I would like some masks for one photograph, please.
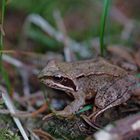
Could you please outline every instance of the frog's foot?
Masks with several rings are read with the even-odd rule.
[[[92,120],[88,119],[90,118],[84,115],[81,115],[81,116],[86,123],[93,128],[97,130],[101,129],[101,126],[97,125],[96,123],[91,121]]]
[[[81,115],[81,116],[87,124],[88,124],[95,129],[98,130],[102,128],[101,126],[97,124],[96,119],[103,111],[104,113],[104,110],[101,110],[96,108],[96,111],[94,112],[89,116]]]
[[[43,120],[48,120],[54,117],[56,115],[53,113],[51,113],[49,114],[44,117],[43,116]]]
[[[43,120],[47,120],[55,116],[59,117],[63,118],[62,117],[66,118],[70,118],[73,117],[73,114],[64,110],[60,111],[54,111],[54,112],[47,115],[43,118]]]
[[[89,116],[87,117],[91,120],[93,120],[91,121],[95,123],[96,122],[96,118],[106,110],[108,109],[106,108],[102,109],[98,109]]]
[[[94,112],[89,116],[89,120],[90,119],[94,122],[96,122],[96,118],[101,114],[110,108],[114,107],[115,106],[119,105],[119,103],[117,102],[112,105],[111,103],[109,106],[102,109],[97,108],[95,112]]]
[[[73,116],[72,112],[69,112],[65,110],[61,110],[63,111],[57,111],[56,110],[55,115],[59,117],[59,116],[62,117],[67,118]]]

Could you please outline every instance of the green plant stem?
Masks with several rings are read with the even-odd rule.
[[[105,30],[106,20],[108,14],[109,4],[109,0],[104,0],[103,15],[102,13],[101,21],[100,34],[100,50],[101,56],[104,56],[105,54],[106,46],[105,48],[104,39],[104,34]]]
[[[2,6],[1,10],[2,8],[1,15],[1,20],[0,23],[1,21],[0,25],[1,23],[1,28],[3,28],[4,20],[5,10],[6,0],[2,0]],[[3,44],[3,33],[1,31],[0,38],[0,43],[1,47],[0,50],[2,50]]]
[[[0,35],[0,52],[1,50],[0,55],[0,69],[2,66],[2,50],[4,46],[3,35],[2,28],[3,30],[4,18],[5,10],[6,0],[2,0],[2,5],[1,10],[2,8],[1,15],[0,28],[1,28]]]
[[[0,21],[0,29],[1,27],[0,32],[0,72],[4,79],[6,83],[9,94],[10,92],[11,86],[9,78],[7,73],[2,64],[2,51],[4,47],[4,37],[3,37],[4,35],[3,30],[4,20],[5,10],[6,4],[6,0],[3,0],[1,1],[2,5],[1,10],[2,8],[0,18],[1,18]]]

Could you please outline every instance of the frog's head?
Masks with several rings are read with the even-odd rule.
[[[76,86],[74,82],[70,77],[71,76],[66,75],[63,71],[61,67],[60,69],[57,64],[58,62],[57,62],[54,60],[50,60],[47,65],[40,73],[38,76],[38,77],[41,81],[42,82],[46,85],[52,88],[58,89],[68,92],[73,92],[77,90]],[[60,63],[62,62],[59,62],[59,64]]]

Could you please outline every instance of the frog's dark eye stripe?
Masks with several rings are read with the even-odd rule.
[[[63,79],[60,83],[65,86],[70,87],[74,89],[76,92],[76,87],[72,80],[67,78],[63,77]]]
[[[69,87],[74,89],[74,91],[76,91],[76,87],[72,80],[65,77],[60,76],[62,77],[52,76],[44,76],[45,79],[49,79],[55,82],[56,83],[58,83],[64,86]]]

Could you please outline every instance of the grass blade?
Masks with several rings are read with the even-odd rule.
[[[2,5],[1,10],[2,8],[1,12],[1,16],[0,27],[0,52],[2,50],[4,45],[3,42],[3,34],[4,36],[3,28],[4,18],[5,10],[6,0],[2,0]],[[2,57],[1,59],[2,53],[0,53],[0,63],[1,65]]]
[[[105,30],[106,20],[108,14],[109,4],[110,0],[104,0],[103,14],[102,15],[101,20],[100,33],[100,52],[101,56],[104,56],[105,54],[105,50],[106,50],[104,42],[104,34]]]

